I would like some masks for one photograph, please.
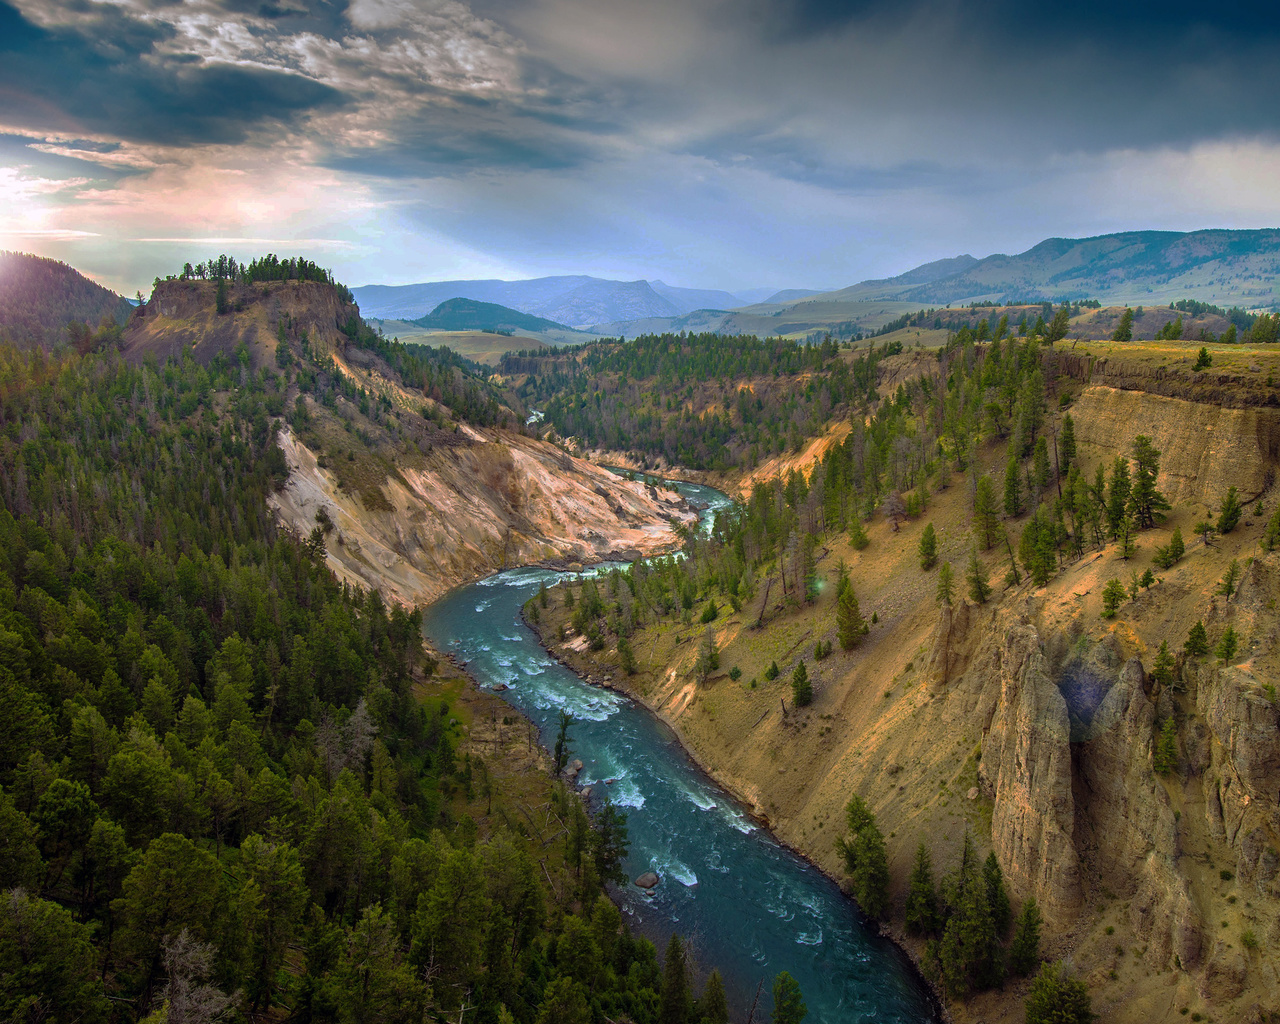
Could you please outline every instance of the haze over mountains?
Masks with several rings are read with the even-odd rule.
[[[661,281],[617,281],[582,275],[516,280],[456,280],[400,286],[371,285],[352,289],[363,315],[369,319],[412,322],[428,331],[491,330],[536,336],[549,345],[583,340],[583,332],[626,337],[673,331],[813,337],[826,332],[845,338],[875,330],[907,312],[934,306],[1094,298],[1107,305],[1159,306],[1184,298],[1254,310],[1276,308],[1280,298],[1280,228],[1249,230],[1208,230],[1185,233],[1156,231],[1128,232],[1081,239],[1051,238],[1020,254],[977,257],[967,254],[930,262],[893,277],[866,281],[835,291],[774,290],[758,302],[762,289],[736,294],[721,290],[672,287]],[[28,344],[79,319],[95,325],[105,312],[122,322],[131,308],[127,302],[62,263],[19,254],[0,254],[0,325],[12,341]]]
[[[757,289],[737,295],[721,290],[672,287],[661,281],[614,281],[579,274],[512,281],[494,280],[460,280],[397,286],[370,285],[352,289],[364,315],[381,319],[417,320],[450,298],[464,298],[496,304],[579,329],[602,323],[656,317],[675,317],[701,309],[735,309],[766,297],[778,302],[814,292],[801,290],[775,294],[775,290]]]
[[[1273,307],[1280,299],[1280,229],[1179,232],[1151,231],[1117,233],[1082,239],[1050,238],[1017,255],[994,254],[981,259],[966,254],[921,265],[895,277],[865,281],[833,292],[799,289],[776,291],[762,297],[761,290],[735,295],[725,291],[671,287],[660,281],[612,281],[586,276],[551,277],[522,281],[449,281],[400,286],[366,286],[353,290],[366,316],[415,320],[448,299],[462,297],[496,304],[582,330],[630,336],[648,331],[677,330],[778,333],[784,325],[775,321],[784,310],[792,332],[840,318],[859,323],[868,311],[851,308],[859,303],[905,303],[920,307],[984,301],[1054,300],[1096,298],[1107,304],[1162,304],[1178,298],[1192,298],[1224,306]]]

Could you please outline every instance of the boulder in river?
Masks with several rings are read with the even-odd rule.
[[[640,888],[645,889],[652,889],[659,883],[660,878],[653,870],[642,874],[635,879],[635,885]]]

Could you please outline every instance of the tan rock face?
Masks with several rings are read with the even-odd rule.
[[[1218,669],[1202,665],[1197,677],[1196,706],[1208,726],[1210,762],[1205,783],[1210,798],[1206,802],[1210,828],[1238,852],[1237,872],[1241,881],[1252,885],[1259,893],[1280,896],[1280,854],[1274,844],[1280,833],[1280,710],[1258,686],[1258,681],[1241,668]]]
[[[1077,912],[1081,899],[1078,857],[1072,839],[1075,814],[1070,743],[1070,723],[1065,700],[1051,677],[1034,628],[1017,624],[1009,629],[1003,644],[999,668],[999,697],[984,744],[979,776],[994,795],[991,843],[1015,890],[1035,893],[1048,920],[1068,920]]]
[[[325,507],[336,526],[327,543],[329,564],[341,577],[365,587],[377,586],[387,598],[410,604],[426,604],[455,585],[504,567],[560,559],[593,562],[605,556],[636,557],[670,549],[677,541],[673,523],[693,524],[697,517],[678,496],[626,480],[537,440],[498,431],[475,431],[475,443],[437,450],[424,469],[402,469],[401,480],[388,479],[383,488],[395,511],[373,513],[355,496],[339,491],[334,475],[318,466],[315,455],[287,431],[280,438],[291,472],[286,488],[271,500],[285,524],[303,536],[312,530],[318,508]]]
[[[1085,388],[1072,409],[1078,443],[1084,456],[1112,458],[1117,451],[1128,453],[1137,434],[1148,435],[1161,455],[1158,485],[1169,500],[1178,504],[1193,500],[1216,505],[1230,486],[1236,486],[1245,498],[1256,497],[1276,478],[1280,460],[1280,409],[1264,407],[1229,408],[1138,391],[1123,390],[1095,384]]]
[[[123,337],[123,353],[133,362],[151,356],[162,362],[169,358],[179,359],[188,354],[204,365],[217,355],[233,352],[242,342],[247,348],[252,368],[274,364],[277,321],[286,316],[298,331],[305,329],[314,343],[330,351],[341,347],[340,327],[357,308],[342,304],[334,287],[316,282],[277,282],[228,286],[228,302],[240,305],[240,311],[219,316],[214,307],[215,284],[210,281],[160,281],[140,315],[130,320]]]

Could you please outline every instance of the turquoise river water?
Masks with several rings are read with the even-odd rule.
[[[482,687],[510,686],[499,694],[539,727],[544,744],[552,745],[561,708],[575,718],[570,733],[572,756],[585,762],[579,781],[627,812],[631,846],[626,866],[630,879],[652,869],[662,877],[651,896],[631,884],[614,894],[633,928],[663,948],[673,930],[692,941],[698,964],[722,971],[735,1021],[745,1021],[759,982],[765,980],[754,1020],[760,1024],[770,1019],[772,979],[787,970],[799,981],[809,1012],[805,1024],[843,1024],[847,1022],[928,1022],[938,1018],[927,988],[905,956],[861,920],[855,905],[830,880],[751,821],[740,806],[692,762],[669,729],[643,707],[621,695],[589,684],[549,655],[520,618],[521,606],[545,582],[549,585],[571,575],[545,568],[514,569],[456,589],[426,610],[424,632],[441,651],[452,653]],[[692,484],[677,485],[684,495],[711,505],[703,515],[703,527],[729,500],[718,491]]]

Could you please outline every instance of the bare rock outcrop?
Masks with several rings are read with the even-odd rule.
[[[1237,872],[1242,882],[1254,886],[1261,894],[1280,896],[1280,750],[1280,711],[1250,672],[1237,667],[1222,669],[1201,665],[1196,673],[1196,707],[1209,729],[1209,764],[1203,783],[1206,795],[1206,811],[1211,832],[1237,852]]]
[[[270,500],[284,522],[303,537],[310,532],[321,507],[337,527],[326,544],[329,565],[342,579],[381,590],[385,597],[407,604],[426,604],[457,584],[508,566],[551,561],[589,562],[622,553],[647,555],[667,550],[677,542],[674,523],[692,524],[696,517],[679,496],[665,490],[651,495],[643,484],[624,479],[590,463],[568,457],[555,446],[517,434],[471,428],[466,443],[438,448],[421,467],[403,466],[382,484],[389,509],[369,509],[359,496],[342,491],[335,476],[290,431],[281,431],[280,443],[290,470],[289,482]]]
[[[1085,387],[1072,410],[1081,451],[1102,453],[1129,452],[1138,433],[1148,435],[1161,454],[1158,484],[1168,499],[1178,504],[1194,500],[1215,505],[1232,485],[1248,500],[1259,495],[1275,480],[1280,463],[1280,409],[1265,407],[1228,408],[1218,404],[1094,384]]]
[[[1075,810],[1073,793],[1069,719],[1065,700],[1052,678],[1035,629],[1023,623],[1010,628],[1002,646],[999,670],[1000,693],[983,747],[980,769],[982,782],[994,796],[991,844],[1016,891],[1035,894],[1048,920],[1068,921],[1076,914],[1081,900],[1079,860],[1073,841]]]

